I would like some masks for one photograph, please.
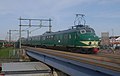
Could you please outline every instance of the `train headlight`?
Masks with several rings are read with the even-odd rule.
[[[89,45],[91,45],[91,42],[89,42]]]

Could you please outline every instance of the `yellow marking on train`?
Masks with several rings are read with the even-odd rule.
[[[98,41],[84,41],[80,41],[81,43],[85,43],[83,44],[89,45],[90,42],[91,42],[91,45],[98,45]]]

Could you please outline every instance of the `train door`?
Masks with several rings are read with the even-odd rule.
[[[74,47],[75,41],[76,36],[74,32],[73,33],[69,33],[68,36],[68,44],[70,47]]]
[[[63,45],[67,46],[68,44],[68,34],[63,34]]]

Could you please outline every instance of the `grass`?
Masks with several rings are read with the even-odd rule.
[[[0,48],[0,58],[9,58],[11,56],[9,54],[11,53],[9,52],[13,50],[14,49],[10,47],[8,48]]]

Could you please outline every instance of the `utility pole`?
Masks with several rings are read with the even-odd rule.
[[[29,38],[29,30],[27,30],[27,38]]]
[[[52,28],[51,23],[51,19],[49,19],[49,32],[51,32],[51,26]]]
[[[114,29],[112,29],[112,35],[114,38]]]
[[[9,30],[9,34],[8,32],[9,36],[9,42],[11,42],[12,38],[12,32],[19,32],[19,30]],[[29,30],[21,30],[21,32],[26,31],[27,31],[27,37],[29,37]],[[21,46],[20,45],[20,47],[21,47]]]
[[[19,27],[20,25],[19,34],[19,47],[21,50],[21,16],[20,18],[20,23]]]
[[[51,32],[51,26],[52,28],[51,23],[52,20],[50,18],[48,19],[24,19],[20,17],[19,20],[20,20],[19,25],[20,29],[19,27],[19,47],[21,50],[21,33],[22,27],[26,27],[24,26],[31,27],[41,27],[39,28],[44,27],[49,27],[49,32]],[[32,24],[32,21],[39,21],[39,24]],[[41,22],[49,22],[49,25],[47,26],[42,24],[44,23]],[[21,23],[23,21],[27,21],[29,23],[24,25]],[[28,35],[27,37],[29,37],[29,34]],[[29,31],[27,32],[29,33]]]
[[[9,44],[11,41],[11,30],[9,30]]]
[[[19,31],[17,30],[9,30],[9,34],[8,32],[9,36],[9,42],[11,42],[12,38],[12,32],[15,31]]]

